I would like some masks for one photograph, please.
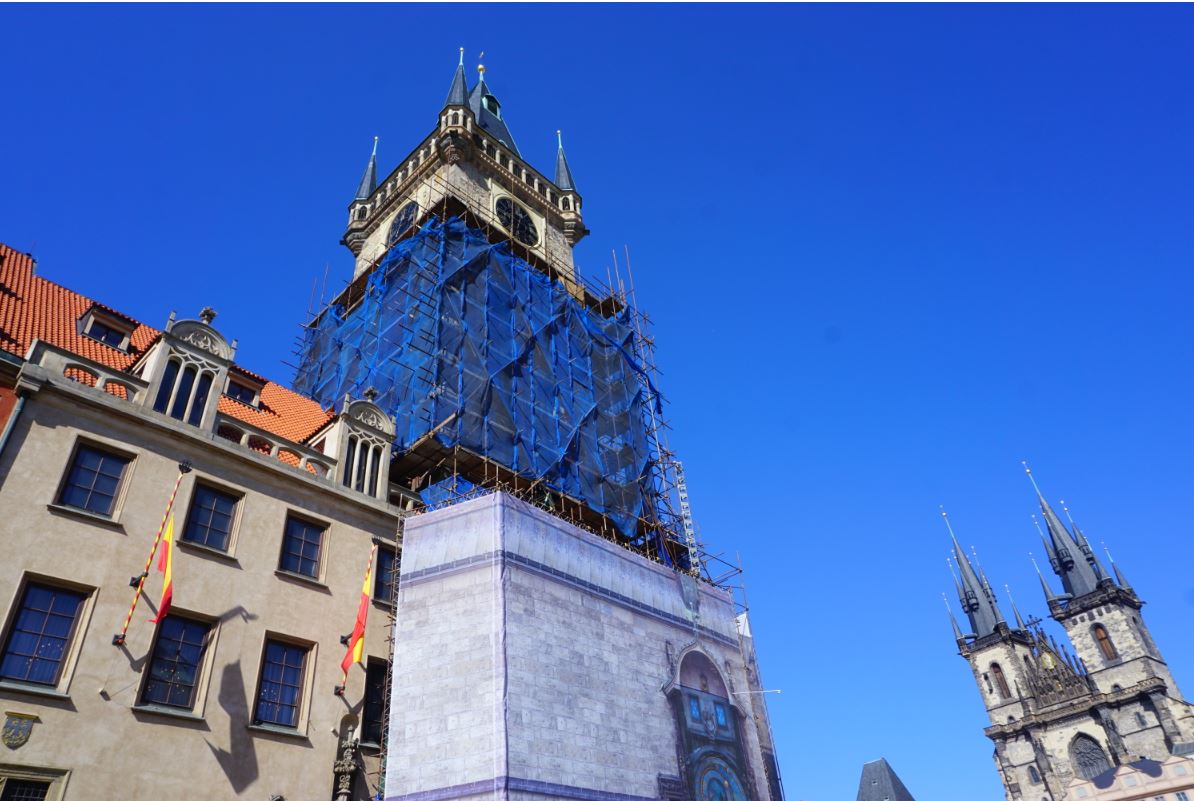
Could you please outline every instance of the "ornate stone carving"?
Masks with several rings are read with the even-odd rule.
[[[367,400],[357,400],[348,404],[346,411],[349,418],[384,434],[391,438],[395,432],[395,425],[391,418],[377,405]]]
[[[357,771],[357,764],[356,753],[358,744],[355,738],[347,737],[340,741],[340,757],[334,764],[333,768],[335,780],[335,801],[349,801],[352,797],[352,790],[353,780]]]
[[[230,360],[231,352],[228,344],[220,334],[204,323],[197,321],[188,321],[184,320],[174,324],[170,331],[176,338],[212,355],[222,360]]]

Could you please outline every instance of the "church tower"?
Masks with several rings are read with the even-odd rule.
[[[974,569],[954,538],[953,547],[961,578],[956,578],[959,599],[971,631],[963,632],[950,614],[959,653],[968,660],[991,721],[985,732],[995,745],[995,760],[1009,801],[1072,801],[1068,787],[1139,759],[1166,760],[1170,755],[1194,752],[1194,712],[1183,699],[1141,616],[1142,602],[1116,565],[1108,572],[1077,525],[1065,526],[1032,480],[1046,528],[1042,538],[1049,563],[1063,585],[1057,594],[1043,575],[1040,579],[1051,617],[1064,627],[1074,653],[1045,634],[1038,619],[1025,621],[1013,605],[1015,627],[1009,626],[1001,615],[986,575]]]

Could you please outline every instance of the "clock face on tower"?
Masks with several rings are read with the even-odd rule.
[[[511,233],[517,241],[528,246],[535,246],[538,242],[538,236],[537,227],[528,211],[507,197],[503,197],[496,200],[495,208],[499,223]]]
[[[747,801],[747,796],[741,782],[734,769],[724,760],[715,756],[709,756],[697,767],[695,794],[697,801]]]
[[[394,218],[387,235],[387,246],[391,245],[413,225],[417,210],[417,204],[411,201],[401,208]]]

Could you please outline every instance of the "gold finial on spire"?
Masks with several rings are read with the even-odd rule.
[[[485,67],[483,62],[485,53],[481,51],[478,57],[478,64],[477,69],[483,81],[483,77],[485,72]]]
[[[375,136],[373,145],[372,156],[376,156],[377,149],[379,140],[379,136]]]
[[[557,129],[557,135],[558,145],[559,149],[563,150],[562,139],[562,131],[559,129]]]
[[[459,66],[464,66],[464,54],[465,50],[462,46],[459,49]]]

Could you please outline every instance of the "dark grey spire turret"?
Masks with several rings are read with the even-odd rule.
[[[467,85],[464,66],[464,48],[460,48],[460,56],[458,66],[454,75],[444,106],[467,106],[469,101]]]
[[[483,65],[479,65],[478,70],[481,78],[468,96],[468,104],[475,116],[479,126],[520,157],[521,155],[510,131],[501,115],[500,103],[490,90],[485,81],[484,76],[485,69]]]
[[[558,148],[554,182],[561,190],[570,191],[575,191],[576,187],[567,161],[562,143],[562,135],[561,131],[557,130]]]
[[[1106,576],[1085,539],[1080,534],[1075,538],[1060,520],[1039,489],[1028,466],[1024,464],[1025,470],[1036,492],[1048,533],[1047,547],[1054,572],[1061,578],[1065,592],[1075,597],[1093,592]]]
[[[375,136],[372,153],[356,193],[355,199],[360,200],[366,199],[371,196],[378,186],[376,155],[379,138]]]
[[[958,585],[960,603],[976,637],[983,637],[996,631],[997,626],[1006,624],[996,602],[995,596],[985,576],[980,577],[963,551],[955,536],[944,509],[941,514],[948,528],[954,548],[954,556],[960,572],[960,581]]]
[[[864,764],[860,780],[856,801],[915,801],[914,797],[902,782],[885,759],[881,759]]]

